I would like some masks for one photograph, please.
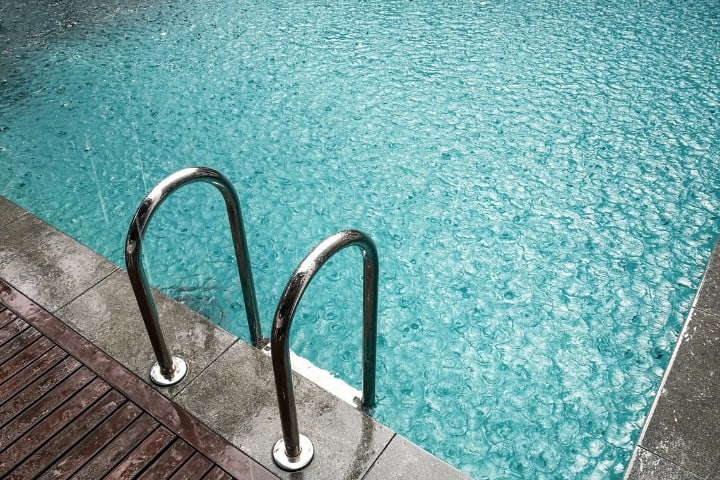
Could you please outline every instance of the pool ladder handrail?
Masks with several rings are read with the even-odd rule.
[[[278,304],[272,325],[271,340],[271,356],[283,437],[277,441],[273,449],[273,457],[278,466],[286,470],[295,471],[304,468],[313,458],[314,448],[310,440],[299,433],[289,349],[289,333],[296,308],[306,288],[316,273],[334,254],[349,246],[359,246],[363,254],[363,327],[362,368],[363,372],[361,405],[365,410],[375,406],[375,380],[376,366],[378,275],[379,270],[377,249],[371,238],[359,230],[343,230],[332,235],[317,245],[299,265],[288,282]]]
[[[141,202],[130,224],[126,237],[125,254],[126,267],[135,296],[157,360],[151,369],[150,378],[156,385],[169,386],[180,382],[187,372],[187,365],[182,358],[172,356],[163,335],[155,302],[147,281],[141,258],[143,235],[153,215],[168,196],[181,187],[190,183],[203,182],[210,183],[220,191],[225,201],[242,289],[251,341],[257,347],[261,347],[264,343],[261,330],[256,297],[241,209],[236,191],[226,177],[215,170],[207,167],[190,167],[178,171],[165,178],[152,189]]]

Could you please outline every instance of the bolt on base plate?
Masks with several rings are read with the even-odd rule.
[[[281,468],[287,471],[296,471],[302,469],[310,463],[314,455],[314,448],[312,442],[305,436],[299,433],[300,453],[297,457],[289,457],[286,452],[285,447],[285,443],[282,438],[275,443],[273,450],[273,458],[276,464]]]
[[[172,356],[173,364],[172,372],[168,375],[164,375],[161,371],[160,365],[156,362],[151,369],[150,376],[152,382],[159,386],[166,387],[179,383],[184,378],[187,373],[187,364],[182,358]]]

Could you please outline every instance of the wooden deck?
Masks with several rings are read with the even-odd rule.
[[[44,478],[191,479],[239,479],[267,480],[278,478],[198,421],[4,281],[0,280],[0,478],[15,479]]]

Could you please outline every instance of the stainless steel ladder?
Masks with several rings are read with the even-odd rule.
[[[316,246],[298,266],[288,282],[279,301],[274,317],[270,342],[272,363],[283,437],[273,447],[273,458],[277,465],[288,471],[300,470],[310,463],[314,455],[314,446],[307,437],[299,433],[289,348],[289,333],[295,311],[302,296],[314,276],[331,257],[346,247],[357,246],[363,251],[363,298],[362,397],[359,405],[367,411],[375,405],[375,386],[377,331],[378,283],[379,270],[377,249],[371,238],[359,230],[343,230],[330,236]],[[187,373],[187,364],[183,359],[171,355],[161,329],[157,310],[141,259],[143,235],[155,211],[169,195],[184,185],[196,182],[207,182],[215,186],[224,198],[229,219],[252,344],[261,348],[267,341],[262,337],[254,285],[240,206],[236,191],[228,180],[217,171],[206,167],[193,167],[181,170],[165,178],[148,193],[139,206],[129,226],[125,248],[125,262],[132,287],[157,360],[151,369],[150,378],[156,385],[169,386],[180,382]]]
[[[311,441],[305,436],[299,433],[290,359],[289,346],[289,333],[295,311],[305,290],[316,273],[334,254],[349,246],[359,246],[363,254],[363,326],[362,369],[363,373],[361,406],[367,410],[375,405],[375,391],[378,279],[379,270],[377,250],[372,240],[365,233],[355,230],[344,230],[332,235],[319,244],[299,265],[288,282],[278,304],[273,322],[271,336],[271,355],[283,437],[277,441],[273,449],[273,458],[277,465],[288,471],[300,470],[310,463],[314,454],[314,448]]]
[[[187,363],[181,358],[172,356],[168,348],[163,335],[156,306],[147,281],[141,258],[143,235],[154,213],[168,196],[184,185],[197,182],[205,182],[214,185],[221,193],[225,201],[242,289],[251,341],[256,346],[260,346],[263,342],[254,285],[240,206],[237,194],[231,183],[221,174],[215,170],[205,167],[191,167],[179,171],[169,176],[156,185],[146,196],[140,204],[130,224],[127,234],[125,248],[125,262],[134,293],[157,360],[150,373],[151,380],[159,386],[169,386],[180,382],[187,372]]]

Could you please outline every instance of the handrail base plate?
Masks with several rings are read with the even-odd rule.
[[[174,385],[180,382],[187,374],[187,363],[181,358],[173,356],[172,358],[173,362],[173,368],[170,375],[164,375],[161,371],[160,365],[157,361],[150,370],[150,377],[153,383],[162,387],[166,387]]]
[[[314,447],[311,441],[305,436],[299,433],[299,442],[301,450],[300,455],[296,457],[290,457],[286,455],[285,443],[282,438],[277,441],[273,449],[273,459],[278,466],[284,470],[289,471],[296,471],[302,469],[310,463],[314,455]]]

